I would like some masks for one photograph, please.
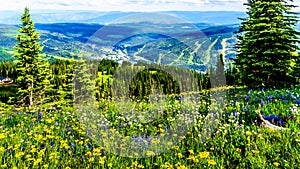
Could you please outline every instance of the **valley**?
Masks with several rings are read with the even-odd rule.
[[[225,53],[225,57],[228,61],[234,54],[231,49],[235,42],[234,37],[234,31],[237,31],[238,24],[230,25],[215,26],[208,24],[192,24],[188,23],[170,24],[160,24],[140,22],[142,23],[123,23],[108,25],[77,23],[67,23],[35,24],[37,29],[41,36],[40,43],[44,46],[43,51],[50,60],[57,58],[70,58],[74,55],[76,59],[82,51],[89,53],[89,57],[95,57],[96,59],[109,58],[119,62],[123,60],[129,61],[133,63],[141,61],[146,62],[184,66],[188,68],[195,69],[199,71],[205,71],[206,67],[205,64],[210,63],[210,58],[214,58],[221,53]],[[15,38],[18,29],[16,25],[2,25],[0,27],[0,61],[6,61],[13,60],[13,47],[16,42]],[[158,33],[143,33],[138,29],[146,27],[153,31],[158,30]],[[226,43],[224,43],[224,40],[232,39]],[[217,61],[212,59],[212,65]]]

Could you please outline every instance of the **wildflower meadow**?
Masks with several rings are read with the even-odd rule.
[[[72,112],[52,110],[48,112],[42,111],[25,112],[21,110],[10,108],[1,111],[1,129],[0,140],[1,168],[236,168],[276,168],[297,168],[300,158],[300,134],[299,103],[300,87],[295,87],[291,89],[271,90],[260,89],[256,91],[243,88],[227,87],[226,92],[226,104],[224,112],[218,123],[218,127],[212,132],[212,136],[202,142],[200,137],[206,128],[202,128],[205,119],[200,116],[196,119],[192,128],[185,136],[179,137],[180,141],[169,150],[158,155],[153,151],[147,151],[148,158],[137,158],[123,157],[110,153],[97,143],[93,141]],[[110,122],[112,128],[136,140],[136,153],[139,153],[139,146],[143,148],[147,144],[173,144],[171,143],[160,143],[148,135],[170,135],[176,139],[176,135],[168,132],[168,126],[173,118],[165,118],[158,122],[150,129],[146,126],[138,126],[122,122],[117,114]],[[259,104],[264,118],[276,125],[284,127],[287,130],[274,130],[261,126],[256,114]],[[203,99],[195,110],[205,111],[210,104]],[[105,111],[101,111],[104,115],[114,113],[114,109],[110,108]],[[108,134],[105,139],[111,139]],[[146,128],[148,133],[143,133]]]

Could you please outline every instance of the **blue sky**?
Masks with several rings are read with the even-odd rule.
[[[175,10],[204,11],[224,10],[231,11],[244,11],[243,3],[247,0],[0,0],[0,10],[15,10],[22,11],[26,5],[32,10],[41,9],[45,9],[54,10],[52,9],[61,10],[88,10],[111,11],[139,11],[143,12],[148,11],[162,11]]]
[[[227,11],[245,11],[243,4],[247,0],[0,0],[0,10],[16,10],[20,11],[24,9],[25,6],[27,6],[32,10],[43,9],[54,10],[86,10],[109,11],[143,11],[141,12],[150,11],[161,11],[176,10],[199,11],[214,11],[218,10]],[[295,0],[295,4],[300,6],[300,0]]]

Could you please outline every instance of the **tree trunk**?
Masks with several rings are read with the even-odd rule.
[[[29,110],[33,104],[33,81],[31,81],[31,88],[29,100]]]

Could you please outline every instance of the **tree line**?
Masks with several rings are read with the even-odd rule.
[[[15,97],[10,98],[9,103],[19,106],[31,108],[35,106],[45,106],[58,108],[67,107],[72,107],[74,102],[88,101],[89,96],[94,95],[98,101],[111,98],[113,93],[117,91],[121,93],[129,89],[128,93],[130,97],[141,98],[150,94],[153,88],[157,88],[166,94],[179,93],[182,83],[176,83],[170,74],[156,69],[147,69],[133,76],[125,73],[132,71],[132,66],[123,66],[129,63],[122,64],[123,72],[123,81],[114,81],[120,78],[113,78],[120,65],[112,60],[103,60],[99,63],[92,61],[85,60],[81,54],[78,59],[58,60],[50,63],[48,59],[42,52],[43,48],[40,43],[40,35],[35,29],[34,24],[30,17],[29,9],[25,7],[25,12],[21,17],[22,23],[19,27],[19,35],[16,36],[17,42],[14,48],[15,62],[0,62],[0,76],[13,78],[18,85]],[[216,65],[208,68],[206,73],[200,73],[193,70],[188,70],[193,74],[196,84],[190,88],[197,88],[199,91],[213,87],[223,85],[245,85],[252,88],[261,87],[281,87],[299,82],[300,68],[300,59],[298,55],[299,32],[296,31],[296,24],[298,20],[297,13],[292,12],[292,8],[297,7],[290,4],[291,0],[248,0],[245,4],[247,7],[247,18],[240,18],[242,22],[237,33],[237,42],[236,46],[237,56],[233,64],[231,62],[228,70],[224,70],[224,59],[221,54]],[[175,67],[176,74],[184,75],[186,70]],[[113,81],[123,87],[112,89]],[[125,77],[132,77],[129,81]]]

